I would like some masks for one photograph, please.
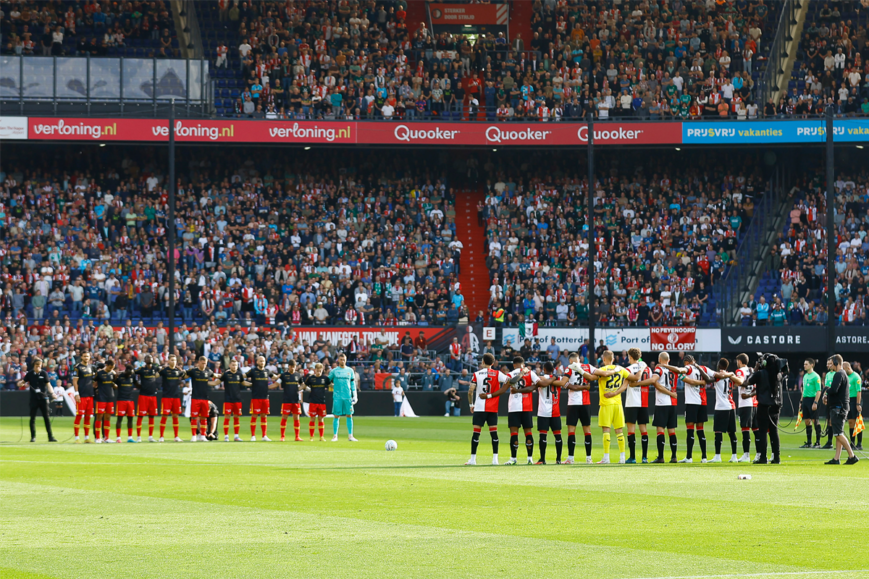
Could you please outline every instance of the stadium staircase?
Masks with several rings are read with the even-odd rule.
[[[511,5],[511,10],[509,28],[510,44],[520,33],[525,45],[525,51],[530,51],[533,34],[531,26],[531,22],[533,15],[533,0],[514,0]]]
[[[428,14],[425,0],[408,0],[406,10],[406,18],[405,22],[411,39],[420,26],[421,23],[425,23],[426,27],[430,29]]]
[[[469,321],[475,319],[478,311],[483,311],[484,315],[488,311],[489,281],[489,274],[486,264],[485,237],[485,227],[478,224],[477,217],[477,205],[485,200],[485,193],[481,187],[472,189],[465,189],[457,200],[456,213],[457,236],[463,245],[459,281],[461,285],[461,292],[467,303],[469,315]]]

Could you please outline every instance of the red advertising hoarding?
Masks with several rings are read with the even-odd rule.
[[[352,144],[365,145],[490,146],[582,146],[588,144],[588,126],[584,123],[553,122],[547,123],[507,123],[368,121],[301,121],[195,120],[175,120],[175,134],[177,142],[224,143]],[[32,140],[166,142],[169,135],[168,121],[161,119],[90,119],[68,118],[29,118],[28,138]],[[682,128],[679,122],[641,123],[600,122],[594,125],[595,145],[638,145],[681,144]]]
[[[654,327],[649,329],[651,333],[650,346],[653,351],[665,351],[669,350],[688,351],[694,351],[696,342],[696,328],[692,327]]]

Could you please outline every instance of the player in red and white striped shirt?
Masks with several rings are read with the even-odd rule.
[[[664,365],[667,369],[683,377],[685,396],[685,419],[687,434],[686,441],[687,449],[686,458],[679,461],[681,463],[693,463],[693,448],[695,440],[695,431],[699,441],[702,455],[701,462],[707,463],[704,425],[707,420],[707,403],[706,390],[707,384],[700,372],[701,367],[707,374],[712,374],[712,370],[704,366],[700,367],[696,364],[693,356],[685,355],[686,367],[676,367],[668,365]]]
[[[562,440],[561,433],[562,425],[560,409],[560,397],[561,389],[570,380],[566,375],[554,381],[554,365],[547,361],[544,365],[544,375],[538,383],[538,441],[540,456],[537,465],[545,465],[548,431],[552,430],[556,448],[556,464],[561,464],[562,446]]]
[[[510,431],[510,441],[511,457],[504,465],[517,465],[518,443],[518,431],[520,427],[524,429],[528,464],[532,464],[533,447],[534,443],[533,436],[533,392],[537,387],[541,380],[539,376],[531,370],[524,367],[524,358],[518,356],[513,359],[514,370],[510,373],[510,378],[520,375],[520,381],[511,388],[511,393],[508,400],[508,424]],[[546,384],[551,383],[550,379]]]
[[[647,425],[649,421],[649,386],[656,382],[657,378],[652,376],[652,371],[641,359],[641,351],[637,348],[632,348],[627,351],[631,363],[627,369],[636,380],[628,382],[628,387],[626,391],[625,410],[625,422],[627,429],[627,439],[630,456],[625,464],[636,464],[635,450],[636,442],[635,429],[638,424],[641,435],[642,463],[648,463],[648,438]]]
[[[743,454],[737,462],[751,462],[750,452],[751,438],[751,432],[754,432],[755,446],[757,450],[759,434],[756,412],[757,402],[755,395],[755,390],[753,386],[743,386],[752,373],[748,365],[749,359],[747,354],[741,353],[736,358],[737,368],[731,381],[738,389],[737,414],[742,432],[742,442]]]
[[[656,391],[656,402],[653,423],[657,431],[657,444],[658,456],[653,463],[660,464],[665,462],[663,457],[665,436],[663,431],[668,430],[671,453],[671,463],[676,463],[677,442],[675,432],[677,421],[676,409],[677,401],[677,376],[664,366],[669,363],[669,353],[661,352],[658,359],[658,364],[653,372],[653,377],[656,377],[655,387]]]
[[[567,416],[568,438],[568,454],[565,464],[574,464],[575,440],[575,432],[577,424],[581,423],[583,428],[586,456],[586,462],[591,464],[592,437],[590,426],[591,419],[590,406],[590,390],[592,382],[597,383],[598,377],[612,376],[612,372],[600,370],[589,364],[579,363],[579,355],[575,353],[569,357],[569,366],[565,373],[568,378],[566,386],[568,390],[568,411]]]
[[[723,432],[727,432],[730,438],[732,453],[730,462],[737,462],[737,440],[735,430],[735,403],[732,396],[731,378],[734,374],[726,371],[730,362],[725,358],[721,358],[717,364],[718,371],[711,374],[705,366],[697,367],[707,384],[714,383],[715,393],[714,427],[715,437],[715,455],[709,462],[717,463],[721,462],[721,449],[723,438]]]
[[[481,369],[474,373],[471,387],[468,394],[473,406],[473,431],[471,447],[471,456],[465,465],[476,465],[476,452],[482,427],[488,424],[493,446],[493,464],[498,465],[498,450],[499,442],[497,430],[498,406],[498,398],[509,390],[510,386],[518,382],[522,374],[518,374],[512,378],[496,369],[492,368],[495,362],[494,355],[486,353],[483,357],[481,363]]]

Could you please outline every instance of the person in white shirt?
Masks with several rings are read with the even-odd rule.
[[[386,102],[381,109],[382,117],[387,120],[391,120],[393,116],[395,110],[393,106]]]
[[[392,393],[394,404],[394,416],[397,417],[401,416],[401,408],[405,395],[404,391],[400,384],[397,380],[393,379]]]

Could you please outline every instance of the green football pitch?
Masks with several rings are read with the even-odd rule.
[[[57,418],[54,431],[62,443],[48,445],[41,422],[38,426],[39,443],[30,444],[26,419],[0,418],[0,577],[157,577],[161,578],[284,577],[574,577],[590,578],[763,577],[869,577],[865,521],[869,520],[869,459],[855,466],[824,466],[830,451],[798,450],[804,436],[792,433],[783,437],[783,465],[716,464],[662,465],[491,466],[491,446],[484,432],[475,468],[462,466],[469,454],[470,422],[469,418],[359,418],[355,420],[358,443],[348,443],[343,423],[341,442],[189,443],[189,427],[181,428],[187,442],[98,445],[71,444],[72,419]],[[509,457],[508,434],[505,424],[500,431],[502,461]],[[601,456],[601,434],[595,429],[595,460]],[[278,439],[278,419],[271,417],[269,435]],[[383,450],[387,439],[397,440],[397,452]],[[680,458],[684,455],[684,429],[679,426]],[[246,417],[242,422],[242,434],[250,435]],[[742,473],[752,474],[752,480],[737,480]],[[580,439],[576,456],[585,456]]]

